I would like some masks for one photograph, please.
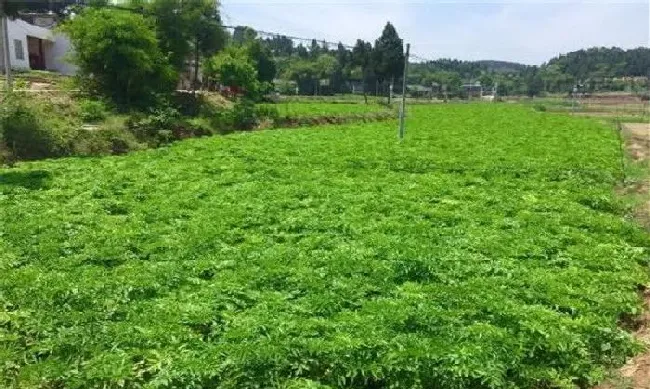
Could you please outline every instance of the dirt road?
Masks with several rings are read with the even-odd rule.
[[[650,290],[645,291],[646,312],[637,322],[638,327],[635,333],[636,337],[647,346],[646,352],[632,359],[619,371],[620,376],[594,389],[650,389]],[[629,155],[636,161],[650,164],[650,123],[631,123],[622,125],[623,136],[625,140],[625,147]],[[637,218],[650,229],[650,182],[643,180],[630,184],[624,191],[642,196],[646,200],[641,202],[636,212]]]

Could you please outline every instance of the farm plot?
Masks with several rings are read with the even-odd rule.
[[[386,107],[378,104],[348,103],[309,102],[286,102],[288,103],[266,104],[266,106],[276,107],[281,117],[316,117],[337,116],[358,115],[363,114],[384,112],[388,110]]]
[[[625,206],[614,199],[613,189],[620,177],[620,150],[615,132],[593,120],[537,113],[523,107],[499,105],[457,105],[412,108],[405,142],[396,142],[394,122],[259,132],[185,141],[169,147],[118,157],[39,161],[0,173],[0,387],[17,388],[257,388],[268,387],[289,388],[531,388],[588,386],[601,379],[604,371],[639,350],[622,326],[640,312],[639,287],[647,283],[649,234],[623,217]]]

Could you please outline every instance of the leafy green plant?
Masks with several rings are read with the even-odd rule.
[[[6,150],[10,150],[15,159],[36,159],[68,155],[71,150],[70,144],[75,132],[66,122],[57,118],[49,117],[35,106],[31,106],[22,98],[16,96],[6,105],[0,113],[0,126],[1,138],[5,145]]]
[[[127,122],[127,127],[139,140],[157,145],[167,143],[173,140],[173,132],[181,126],[181,115],[178,110],[168,105],[163,105],[150,110],[150,114],[145,114],[137,113],[132,115]]]
[[[85,9],[62,27],[75,47],[73,61],[79,68],[80,85],[86,89],[110,100],[118,106],[131,109],[135,107],[145,108],[155,104],[155,93],[166,93],[172,91],[177,77],[166,57],[160,49],[151,20],[137,13],[119,9],[90,7]]]
[[[74,155],[87,156],[91,156],[117,154],[124,154],[128,152],[144,149],[145,145],[137,140],[135,136],[126,127],[124,118],[119,116],[112,116],[103,123],[98,128],[85,130],[80,131],[73,142],[73,151]]]
[[[249,130],[255,127],[258,121],[258,112],[255,105],[254,101],[250,99],[244,98],[246,99],[241,99],[236,102],[233,108],[232,115],[234,128],[240,130]]]
[[[79,101],[80,116],[83,122],[92,123],[101,121],[105,119],[108,115],[108,109],[104,103],[97,100],[93,100],[86,99]]]
[[[594,120],[534,113],[530,108],[505,104],[451,104],[410,108],[405,141],[397,142],[393,123],[357,124],[259,132],[192,140],[117,158],[82,158],[24,163],[0,176],[0,386],[11,388],[45,387],[216,388],[568,388],[589,387],[601,379],[606,368],[619,365],[640,349],[618,322],[642,312],[638,286],[647,284],[650,238],[645,230],[623,218],[612,191],[621,176],[619,143],[611,129]]]

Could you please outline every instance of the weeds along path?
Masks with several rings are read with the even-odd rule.
[[[646,312],[638,321],[638,328],[635,332],[636,337],[648,348],[645,353],[630,360],[621,370],[621,375],[627,384],[640,389],[650,389],[650,290],[645,295]],[[645,166],[646,174],[650,163],[650,123],[627,123],[622,125],[627,152],[633,160]],[[642,177],[640,182],[634,184],[630,189],[642,198],[637,210],[637,218],[650,229],[650,183],[647,175]]]
[[[637,288],[647,284],[650,238],[645,230],[624,218],[626,206],[618,201],[612,190],[621,179],[620,144],[611,129],[594,120],[547,114],[504,104],[414,106],[409,112],[405,141],[397,142],[395,122],[263,131],[184,141],[166,147],[117,157],[64,159],[22,163],[0,175],[0,388],[257,388],[497,388],[590,387],[639,351],[630,334],[617,324],[642,312]]]

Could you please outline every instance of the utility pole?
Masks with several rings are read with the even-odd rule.
[[[12,91],[13,87],[11,71],[10,54],[9,47],[8,24],[8,19],[5,13],[4,6],[4,0],[0,0],[0,19],[1,37],[3,62],[5,70],[6,78],[6,88],[8,92]]]
[[[405,114],[406,92],[407,79],[408,67],[409,56],[410,50],[410,44],[406,44],[406,49],[404,69],[403,76],[403,83],[402,98],[400,110],[399,123],[399,127],[398,136],[400,141],[402,141],[404,137],[405,129]]]

